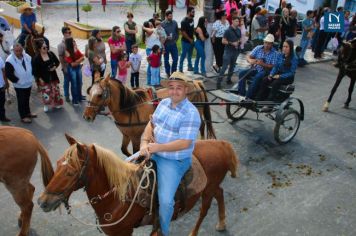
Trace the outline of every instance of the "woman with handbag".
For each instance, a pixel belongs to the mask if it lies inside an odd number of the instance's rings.
[[[42,96],[42,100],[44,105],[44,112],[48,112],[49,106],[57,108],[61,108],[63,104],[63,100],[60,92],[59,83],[59,79],[56,70],[60,63],[59,60],[55,54],[49,50],[44,40],[40,39],[35,41],[35,45],[39,53],[32,59],[32,74],[39,80],[39,84],[41,89]]]

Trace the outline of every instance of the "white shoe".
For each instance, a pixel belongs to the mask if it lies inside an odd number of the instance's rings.
[[[54,108],[58,109],[61,109],[62,107],[63,106],[59,105]]]
[[[43,107],[44,111],[45,112],[47,113],[49,109],[47,105],[44,105],[44,109]]]

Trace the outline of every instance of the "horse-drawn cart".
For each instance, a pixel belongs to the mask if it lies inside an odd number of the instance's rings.
[[[281,144],[285,144],[291,141],[298,131],[300,125],[300,121],[304,120],[304,106],[302,101],[297,98],[290,97],[294,90],[294,85],[285,85],[287,86],[282,86],[277,95],[277,101],[256,101],[236,94],[236,86],[232,87],[232,89],[218,90],[207,90],[214,98],[208,105],[226,105],[226,113],[228,118],[235,122],[243,118],[249,110],[255,112],[257,116],[257,120],[260,113],[265,113],[268,118],[275,121],[274,133],[274,137],[277,142]],[[293,106],[296,101],[300,108]],[[192,103],[198,106],[204,103]],[[262,109],[268,106],[268,110]]]

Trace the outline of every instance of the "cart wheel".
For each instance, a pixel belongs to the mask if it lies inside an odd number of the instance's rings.
[[[292,109],[288,109],[281,115],[281,119],[279,119],[276,123],[274,130],[274,137],[277,142],[281,144],[285,144],[292,140],[296,134],[299,128],[300,124],[300,118],[299,114],[296,110]]]
[[[237,121],[245,116],[248,111],[248,109],[247,108],[236,105],[234,105],[228,104],[227,106],[226,104],[226,109],[227,117],[233,121]]]

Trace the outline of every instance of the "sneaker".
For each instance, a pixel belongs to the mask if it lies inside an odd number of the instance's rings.
[[[43,108],[45,113],[49,112],[47,111],[49,110],[47,104],[46,106],[45,104]]]
[[[37,114],[31,113],[27,116],[30,118],[37,118]]]
[[[220,69],[214,66],[212,66],[213,70],[217,73],[221,72],[220,71]]]
[[[207,75],[205,72],[203,73],[200,74],[204,77],[207,77]]]
[[[81,105],[78,103],[73,103],[73,106],[78,107]]]
[[[62,105],[59,105],[54,108],[58,109],[61,109],[62,107]]]
[[[194,70],[193,67],[189,67],[188,70],[189,71],[193,71]]]
[[[4,117],[0,119],[1,122],[9,122],[12,120],[6,117]]]
[[[28,123],[26,124],[32,123],[32,119],[28,117],[26,117],[22,119],[21,120],[22,123]]]
[[[199,72],[195,72],[197,71],[193,72],[193,74],[199,74]]]
[[[68,96],[67,98],[66,96],[65,101],[69,103],[70,102],[71,102],[70,98]]]

